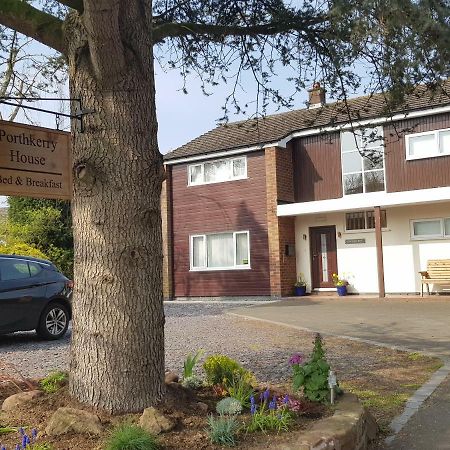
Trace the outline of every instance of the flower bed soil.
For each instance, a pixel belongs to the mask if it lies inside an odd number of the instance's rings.
[[[39,441],[44,441],[52,444],[55,450],[69,450],[73,449],[84,450],[102,449],[112,427],[118,423],[125,421],[138,422],[140,414],[117,415],[113,416],[104,412],[96,411],[77,402],[68,395],[67,387],[64,387],[54,394],[47,394],[35,399],[26,406],[11,412],[2,412],[0,416],[0,426],[7,426],[35,428],[39,429]],[[220,398],[209,388],[203,388],[197,391],[185,389],[176,383],[170,383],[167,387],[167,395],[157,407],[162,413],[176,423],[176,427],[171,431],[157,436],[163,449],[168,450],[216,450],[224,447],[211,444],[206,431],[206,421],[208,414],[215,412],[215,405]],[[87,410],[98,415],[105,428],[105,433],[99,436],[92,436],[70,433],[57,437],[43,436],[43,432],[52,414],[58,407],[69,407]],[[254,449],[262,445],[268,447],[272,443],[280,444],[284,442],[289,442],[290,432],[247,433],[243,430],[238,434],[238,448],[247,450]],[[332,414],[332,409],[326,406],[305,401],[302,405],[301,412],[295,417],[291,430],[296,431],[306,429],[315,421]],[[18,392],[17,388],[9,383],[0,383],[0,403],[8,396]],[[17,433],[12,433],[0,436],[0,442],[10,449],[19,441]],[[243,424],[248,423],[251,416],[247,413],[237,417]],[[283,395],[286,391],[271,387],[271,392],[276,395]],[[209,406],[207,412],[198,405],[198,401]],[[22,389],[27,387],[22,384],[18,383]]]

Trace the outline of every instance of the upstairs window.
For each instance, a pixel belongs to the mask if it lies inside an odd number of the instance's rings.
[[[248,178],[247,177],[247,159],[244,155],[240,157],[209,161],[197,164],[190,165],[188,168],[188,185],[197,185],[222,182]]]
[[[450,155],[450,129],[443,129],[429,132],[418,133],[410,134],[405,136],[406,158],[407,160],[411,160]]]
[[[381,191],[385,191],[384,164],[384,152],[383,127],[375,127],[356,130],[355,132],[349,131],[345,131],[341,132],[341,143],[342,165],[343,187],[344,195],[348,195]]]
[[[368,211],[364,211],[348,213],[346,215],[346,231],[366,230],[375,229],[375,217],[374,210],[370,210]],[[381,210],[381,227],[386,229],[387,223],[386,210]]]
[[[191,236],[190,241],[191,256],[190,261],[190,266],[191,270],[211,270],[234,269],[250,268],[249,253],[249,231],[241,231],[239,232],[232,232],[197,235]]]

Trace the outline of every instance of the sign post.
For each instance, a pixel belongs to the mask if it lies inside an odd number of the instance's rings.
[[[72,196],[72,186],[70,144],[70,133],[5,121],[0,121],[0,195],[23,196],[31,197],[70,200]]]

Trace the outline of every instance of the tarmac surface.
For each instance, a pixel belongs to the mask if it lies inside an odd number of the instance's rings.
[[[229,313],[269,322],[322,333],[324,335],[338,336],[383,346],[426,353],[440,357],[446,365],[410,399],[409,405],[417,405],[411,414],[406,407],[403,415],[395,419],[391,425],[394,431],[392,436],[386,442],[384,448],[391,450],[450,450],[450,343],[450,296],[414,297],[388,298],[384,299],[355,297],[317,297],[313,296],[292,298],[245,308],[234,308]]]

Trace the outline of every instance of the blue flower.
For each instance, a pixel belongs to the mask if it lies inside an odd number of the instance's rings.
[[[272,400],[269,404],[269,406],[268,406],[270,410],[275,410],[277,407],[277,399],[275,395]]]
[[[27,435],[25,434],[24,433],[22,440],[22,448],[25,449],[26,449],[28,444],[29,444],[29,439]]]
[[[6,450],[6,447],[2,445],[1,450]]]
[[[20,446],[18,443],[15,448],[15,450],[21,450],[20,447]]]
[[[33,441],[36,441],[38,433],[36,428],[33,428],[31,431],[31,433]]]
[[[256,403],[255,405],[254,403],[252,404],[251,405],[250,411],[253,416],[256,413],[257,409]]]
[[[255,400],[254,395],[251,395],[250,397],[250,401],[251,405],[254,405],[255,404]]]
[[[286,394],[283,399],[283,402],[286,406],[289,402],[289,398],[288,394]]]
[[[19,431],[20,435],[23,436],[25,435],[25,432],[23,427],[20,427],[18,431]]]
[[[267,401],[268,400],[270,396],[270,392],[268,388],[264,391],[263,396],[264,401]]]

